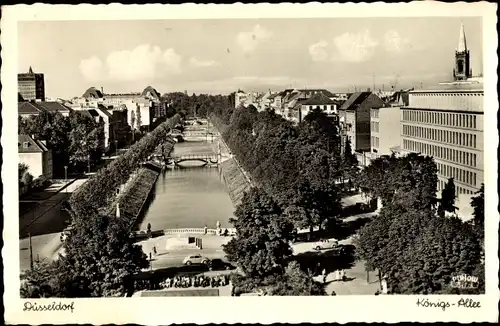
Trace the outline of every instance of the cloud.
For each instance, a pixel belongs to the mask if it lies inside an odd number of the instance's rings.
[[[103,79],[104,67],[102,61],[98,58],[94,56],[90,57],[81,61],[79,67],[81,72],[86,80],[91,81],[99,81]]]
[[[259,43],[272,37],[273,33],[270,31],[259,25],[255,25],[252,31],[248,32],[240,32],[237,36],[236,41],[237,43],[245,53],[253,52],[257,47]]]
[[[339,36],[335,37],[333,42],[335,46],[338,53],[338,57],[336,56],[332,59],[338,60],[354,62],[360,62],[365,61],[369,59],[373,56],[375,49],[378,45],[377,41],[371,37],[370,33],[367,29],[363,31],[358,33],[345,33]]]
[[[387,52],[396,53],[400,52],[409,47],[410,45],[409,40],[406,38],[401,37],[397,31],[391,30],[387,32],[386,32],[384,36],[384,46]]]
[[[86,59],[82,60],[79,67],[82,74],[87,80],[92,81],[110,80],[115,81],[126,81],[149,80],[166,76],[173,74],[178,74],[182,72],[181,66],[182,58],[174,49],[168,49],[164,51],[159,47],[147,44],[138,46],[132,50],[117,51],[109,53],[104,61],[94,56]]]
[[[327,50],[328,44],[325,40],[320,41],[320,42],[313,44],[309,46],[309,53],[313,61],[325,61],[328,59],[329,55]]]
[[[200,60],[195,57],[191,57],[189,61],[190,65],[194,67],[202,67],[200,68],[207,67],[218,66],[219,64],[219,63],[213,60]]]

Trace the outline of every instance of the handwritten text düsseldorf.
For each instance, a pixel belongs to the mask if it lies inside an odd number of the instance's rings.
[[[68,311],[70,310],[72,314],[74,310],[74,302],[69,303],[67,304],[60,302],[52,302],[52,304],[40,304],[32,302],[25,302],[23,311]]]

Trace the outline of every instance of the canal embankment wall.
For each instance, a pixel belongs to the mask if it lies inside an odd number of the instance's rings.
[[[251,187],[249,182],[241,170],[235,158],[234,157],[225,161],[220,164],[220,168],[226,184],[228,191],[230,197],[235,207],[240,204],[242,199],[244,195]]]
[[[216,146],[220,147],[221,155],[230,157],[221,162],[219,166],[227,186],[229,195],[235,207],[240,204],[244,194],[253,186],[252,181],[249,175],[242,167],[235,156],[231,154],[231,152],[228,146],[222,137],[220,130],[221,126],[214,124],[214,128],[218,135],[217,136]]]
[[[126,216],[130,218],[131,228],[137,225],[142,215],[143,217],[145,211],[154,197],[153,189],[161,172],[161,167],[157,167],[151,164],[145,164],[134,173],[126,184],[125,184],[117,197],[117,202],[119,203],[120,215]],[[156,151],[161,151],[168,156],[173,149],[175,142],[173,138],[169,136],[164,142],[157,147]],[[116,207],[113,208],[116,215]]]

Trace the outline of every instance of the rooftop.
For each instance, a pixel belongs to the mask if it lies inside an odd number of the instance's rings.
[[[36,140],[30,136],[22,134],[18,136],[18,152],[21,153],[41,153],[49,151],[45,145],[40,141]]]
[[[336,102],[332,100],[327,96],[324,93],[320,92],[322,93],[317,93],[313,95],[308,99],[303,102],[302,104],[307,105],[325,105],[336,104]]]
[[[147,96],[148,92],[150,93],[152,97],[156,99],[160,99],[160,93],[155,89],[151,86],[147,86],[140,95],[144,97]]]
[[[84,98],[101,98],[103,97],[103,93],[99,90],[94,87],[90,87],[90,88],[86,90],[84,94],[81,96]]]
[[[68,112],[72,111],[72,109],[58,102],[54,101],[42,101],[40,102],[36,102],[37,105],[49,112],[55,112],[57,111],[62,113],[63,112]]]
[[[359,105],[365,101],[372,93],[370,92],[356,92],[351,95],[342,106],[339,110],[354,110],[357,105]]]
[[[44,109],[38,105],[37,104],[36,102],[30,102],[27,101],[23,102],[18,102],[18,114],[38,114],[44,111]]]

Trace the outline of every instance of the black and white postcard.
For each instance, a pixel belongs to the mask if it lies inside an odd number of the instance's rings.
[[[496,4],[423,2],[378,4],[143,5],[23,5],[2,7],[2,169],[4,220],[4,298],[7,323],[46,324],[76,323],[107,324],[362,322],[437,321],[477,322],[498,320],[498,271],[497,118],[498,114]]]

